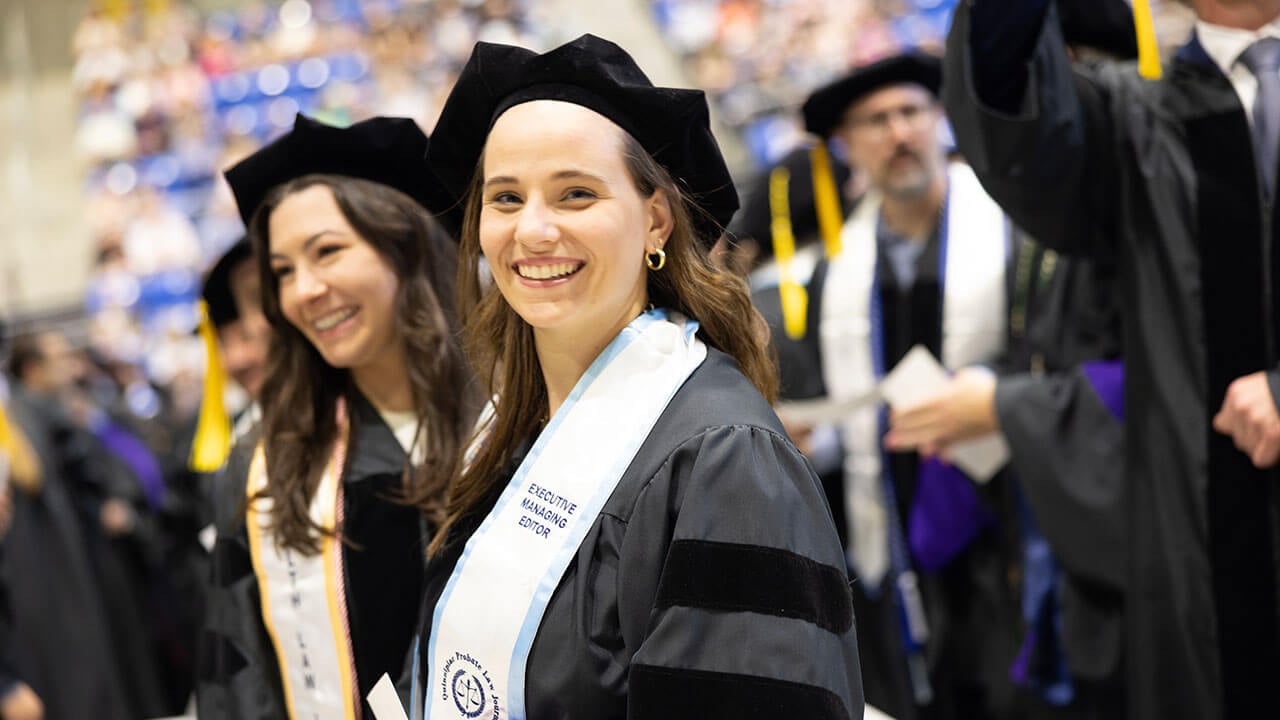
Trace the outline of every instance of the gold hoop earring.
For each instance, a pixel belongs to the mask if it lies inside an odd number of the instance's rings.
[[[665,266],[666,260],[664,249],[658,248],[654,253],[646,253],[645,258],[645,263],[649,270],[654,271],[660,271]],[[658,260],[653,260],[656,254]]]

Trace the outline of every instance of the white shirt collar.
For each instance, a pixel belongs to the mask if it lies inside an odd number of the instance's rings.
[[[1242,53],[1257,40],[1267,37],[1280,37],[1280,16],[1256,31],[1225,27],[1197,20],[1195,28],[1198,40],[1206,52],[1226,75],[1230,76],[1234,65]]]

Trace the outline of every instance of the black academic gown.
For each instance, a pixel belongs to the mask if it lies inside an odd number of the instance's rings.
[[[891,577],[886,576],[876,594],[856,593],[857,609],[872,617],[862,623],[877,622],[878,655],[884,666],[867,670],[869,681],[874,676],[885,695],[883,709],[897,718],[988,718],[1009,716],[1014,706],[1014,688],[1007,673],[1016,649],[1017,602],[1008,575],[1016,560],[1006,527],[998,523],[981,530],[968,547],[937,572],[918,571],[931,635],[926,651],[935,698],[927,707],[913,703]],[[942,357],[942,289],[939,276],[939,236],[935,231],[917,260],[915,281],[909,289],[902,288],[889,262],[881,260],[877,267],[883,323],[883,368],[894,368],[915,345],[923,345],[936,357]],[[916,496],[919,458],[916,452],[887,453],[887,467],[895,484],[898,516],[904,529]],[[983,486],[975,486],[983,506],[995,516],[1003,498],[1005,479],[999,475]]]
[[[1010,318],[1007,351],[996,366],[1000,376],[995,395],[996,414],[1010,448],[1010,463],[1021,494],[1062,567],[1055,598],[1062,615],[1061,642],[1076,694],[1071,707],[1062,710],[1030,697],[1031,717],[1124,718],[1121,669],[1124,576],[1126,567],[1124,446],[1122,425],[1095,390],[1081,366],[1087,362],[1116,360],[1120,357],[1121,319],[1115,285],[1115,267],[1108,259],[1064,258],[1022,235],[1015,243],[1010,273]],[[1010,516],[1019,512],[1018,502],[1011,502]]]
[[[407,456],[390,429],[369,402],[359,397],[351,404],[354,434],[342,480],[344,487],[344,536],[353,542],[342,546],[348,620],[361,702],[385,672],[394,680],[401,670],[416,629],[428,537],[419,511],[390,501],[388,495],[401,486]],[[212,555],[213,575],[202,637],[196,708],[201,720],[276,720],[287,717],[277,658],[262,618],[259,585],[252,564],[243,510],[248,471],[258,439],[256,430],[236,445],[215,493],[215,520],[218,536]],[[365,701],[362,717],[373,717]]]
[[[919,707],[913,699],[903,642],[899,611],[889,578],[872,591],[856,579],[853,586],[854,611],[859,621],[858,637],[867,702],[899,719],[1006,716],[1014,707],[1014,689],[1006,675],[1016,649],[1017,600],[1005,578],[1013,563],[1012,546],[999,527],[982,532],[972,545],[939,574],[921,577],[932,638],[927,654],[936,698],[928,707]],[[885,312],[885,367],[892,367],[917,343],[941,357],[941,329],[938,240],[935,234],[917,261],[915,287],[902,293],[887,261],[880,266],[881,305]],[[796,341],[785,335],[777,287],[763,288],[753,292],[753,301],[769,324],[778,356],[782,399],[799,400],[825,396],[819,322],[828,263],[819,261],[806,285],[809,297],[805,337]],[[914,452],[891,455],[900,518],[907,518],[914,498],[918,459]],[[843,468],[822,477],[823,487],[843,544],[847,542]],[[1003,480],[980,493],[993,514],[1002,504]]]
[[[72,478],[67,477],[54,429],[63,424],[50,404],[15,387],[10,408],[12,420],[24,430],[41,464],[44,476],[40,493],[32,496],[13,488],[14,516],[0,563],[0,580],[9,590],[13,623],[9,646],[15,674],[29,685],[44,702],[46,720],[79,720],[86,718],[133,720],[141,716],[126,695],[128,668],[116,661],[118,656],[97,572],[91,560]]]
[[[770,328],[771,340],[776,355],[779,374],[778,400],[783,401],[804,400],[825,397],[827,392],[823,378],[820,338],[820,324],[822,297],[828,266],[827,260],[818,261],[804,285],[808,297],[804,337],[797,339],[787,336],[781,304],[779,287],[773,284],[752,290],[752,302]],[[843,491],[843,471],[840,466],[831,471],[819,474],[841,541],[845,543],[846,521],[844,503],[840,501]]]
[[[946,104],[960,147],[991,194],[1021,226],[1049,245],[1072,253],[1111,243],[1118,256],[1121,298],[1126,311],[1124,354],[1126,366],[1129,598],[1125,650],[1131,719],[1280,717],[1280,696],[1273,690],[1280,666],[1271,508],[1276,473],[1257,469],[1210,425],[1231,380],[1256,371],[1269,371],[1273,396],[1280,397],[1276,347],[1278,306],[1275,205],[1263,201],[1245,111],[1229,82],[1195,41],[1182,50],[1158,83],[1141,80],[1132,65],[1109,65],[1092,72],[1073,72],[1053,17],[1027,31],[1029,84],[1018,115],[988,109],[975,94],[970,50],[973,7],[961,4],[948,42]]]
[[[182,711],[190,697],[170,698],[162,680],[160,642],[169,609],[158,592],[165,582],[161,567],[165,544],[156,513],[149,507],[138,480],[128,464],[114,454],[90,430],[61,421],[57,432],[57,449],[64,476],[77,478],[75,495],[81,511],[90,562],[95,569],[107,615],[115,664],[121,669],[122,687],[133,713],[145,719]],[[115,536],[106,533],[100,520],[100,508],[106,500],[120,502],[134,514],[129,531]]]
[[[582,542],[550,600],[529,654],[525,696],[528,720],[776,720],[780,718],[839,719],[862,718],[863,702],[858,657],[843,553],[818,482],[802,455],[791,444],[769,406],[725,354],[709,349],[708,357],[672,398]],[[480,516],[458,524],[429,568],[418,666],[427,672],[430,620],[440,595]],[[483,508],[486,515],[507,483],[498,482]]]

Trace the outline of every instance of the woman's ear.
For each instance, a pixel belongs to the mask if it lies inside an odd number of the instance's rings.
[[[674,218],[669,199],[664,189],[658,188],[648,200],[648,213],[649,223],[647,232],[648,240],[646,248],[649,253],[655,252],[666,244],[673,230]]]

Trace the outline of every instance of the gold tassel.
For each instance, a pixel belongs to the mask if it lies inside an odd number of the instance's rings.
[[[842,250],[841,235],[843,216],[841,205],[825,143],[820,142],[811,149],[810,154],[815,203],[820,233],[824,243],[826,258],[831,259],[839,256]]]
[[[4,454],[8,462],[9,477],[19,489],[29,494],[38,494],[42,484],[42,469],[37,455],[19,426],[10,422],[3,404],[0,402],[0,454]]]
[[[1153,17],[1149,0],[1133,0],[1133,8],[1139,54],[1139,72],[1142,77],[1151,80],[1159,80],[1162,76],[1162,71],[1157,40],[1154,29]]]
[[[790,176],[786,167],[778,166],[772,170],[769,176],[769,190],[771,217],[771,233],[779,274],[779,293],[785,332],[790,339],[799,340],[805,336],[807,309],[807,291],[794,279],[792,264],[795,253],[795,241],[791,222],[788,187]]]
[[[231,424],[224,404],[225,372],[220,361],[215,330],[209,316],[207,304],[202,300],[199,307],[200,317],[198,330],[206,350],[206,367],[202,400],[189,463],[190,468],[197,472],[214,472],[223,465],[230,452],[231,438]]]

